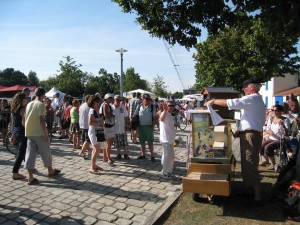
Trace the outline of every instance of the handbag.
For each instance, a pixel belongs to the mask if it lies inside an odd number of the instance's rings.
[[[131,128],[132,130],[136,130],[140,124],[140,122],[139,115],[135,115],[132,117],[131,124]]]
[[[96,134],[97,142],[104,142],[105,140],[105,136],[103,131],[101,130],[96,130]]]
[[[115,116],[113,115],[109,118],[105,118],[104,121],[104,127],[110,128],[114,126],[115,124]]]

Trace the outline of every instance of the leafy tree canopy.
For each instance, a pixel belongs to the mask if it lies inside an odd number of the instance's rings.
[[[15,68],[7,68],[2,71],[0,71],[0,84],[4,86],[8,86],[21,85],[28,85],[28,81],[26,76],[24,73],[14,69]]]
[[[135,71],[133,67],[128,68],[125,73],[124,84],[124,91],[126,92],[137,89],[149,90],[149,87],[147,81],[140,78],[140,76],[137,72],[136,74]]]
[[[81,96],[84,91],[84,82],[85,84],[87,74],[81,71],[80,67],[83,65],[79,64],[77,65],[73,58],[69,57],[71,56],[66,56],[64,61],[61,60],[59,63],[60,69],[55,77],[56,84],[55,85],[58,89],[73,96]]]
[[[32,71],[30,71],[27,77],[28,81],[28,85],[33,86],[39,86],[39,78],[37,76],[36,72]]]
[[[285,73],[294,73],[298,72],[300,67],[299,62],[299,58],[296,54],[297,50],[295,46],[297,39],[296,37],[288,36],[273,35],[264,25],[260,20],[254,19],[247,23],[243,23],[239,26],[234,28],[227,28],[215,36],[209,36],[205,42],[196,45],[197,52],[194,56],[196,60],[196,81],[200,88],[206,86],[225,86],[232,87],[237,90],[241,89],[240,84],[246,79],[253,77],[263,82],[270,80],[273,77],[281,76]]]
[[[165,39],[171,44],[177,43],[188,48],[195,46],[197,44],[197,40],[201,35],[201,27],[207,28],[209,35],[216,35],[219,31],[223,30],[228,26],[233,26],[237,23],[250,19],[259,18],[266,24],[268,28],[273,34],[284,33],[299,37],[300,31],[300,0],[251,1],[239,0],[195,0],[191,1],[185,0],[113,0],[127,13],[136,13],[137,16],[136,21],[138,23],[153,36]],[[240,14],[235,12],[244,12],[247,14]]]
[[[153,82],[151,86],[152,86],[152,92],[156,94],[157,96],[164,97],[168,97],[167,87],[165,84],[164,80],[162,76],[157,75],[157,76],[153,78]]]

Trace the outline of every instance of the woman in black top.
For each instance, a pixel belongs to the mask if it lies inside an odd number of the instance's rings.
[[[27,139],[25,136],[25,128],[23,124],[25,111],[27,103],[27,99],[25,93],[21,92],[19,92],[13,97],[12,102],[11,113],[12,111],[12,118],[11,130],[13,135],[12,136],[12,140],[10,141],[14,142],[14,141],[18,143],[18,150],[15,162],[13,168],[13,174],[12,179],[16,180],[21,179],[27,178],[23,175],[19,174],[19,170],[21,166],[23,160],[25,160],[26,149],[27,145]]]

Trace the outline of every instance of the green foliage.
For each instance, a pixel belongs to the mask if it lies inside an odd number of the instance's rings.
[[[33,86],[39,86],[39,80],[37,76],[36,72],[32,71],[30,71],[27,77],[28,81],[28,85]]]
[[[57,82],[56,87],[63,92],[69,94],[73,96],[82,96],[82,93],[84,93],[84,83],[86,74],[80,70],[81,64],[77,65],[73,58],[69,57],[71,56],[68,56],[64,57],[66,61],[65,62],[61,60],[59,63],[60,69],[60,73],[56,76],[56,80]]]
[[[183,98],[183,93],[181,92],[175,92],[173,95],[175,99],[179,99]]]
[[[137,73],[135,73],[135,71],[133,67],[130,67],[130,68],[126,70],[124,80],[124,91],[126,92],[137,89],[149,90],[149,88],[146,80],[141,79],[139,74]]]
[[[286,35],[282,36],[272,35],[260,20],[254,20],[248,23],[244,23],[235,28],[228,28],[221,32],[217,35],[208,37],[206,41],[196,46],[197,52],[194,56],[198,63],[196,63],[196,83],[202,87],[207,86],[225,86],[232,87],[237,90],[241,90],[241,83],[246,79],[253,77],[260,80],[261,82],[265,82],[269,80],[273,77],[283,76],[284,73],[295,73],[299,71],[299,57],[296,56],[297,50],[295,46],[297,42],[297,38]]]
[[[236,0],[229,1],[227,0],[195,0],[191,1],[175,0],[147,0],[143,1],[133,0],[113,0],[121,7],[124,12],[129,13],[136,13],[137,17],[136,22],[140,24],[143,29],[148,31],[153,36],[165,39],[171,44],[177,43],[188,48],[193,47],[197,44],[197,39],[202,35],[201,28],[202,27],[208,30],[208,34],[214,36],[229,26],[235,27],[242,21],[251,20],[254,16],[262,20],[273,35],[283,32],[287,34],[299,37],[300,31],[299,19],[300,5],[299,0],[254,1]],[[243,15],[236,12],[245,12]]]
[[[28,85],[28,81],[26,76],[24,73],[14,69],[15,68],[7,68],[2,71],[0,71],[0,84],[4,86],[11,87],[9,86],[20,85]]]
[[[153,78],[152,91],[152,92],[156,94],[156,96],[165,97],[163,98],[168,97],[168,93],[166,89],[168,87],[165,84],[164,80],[162,76],[157,75],[157,76]]]

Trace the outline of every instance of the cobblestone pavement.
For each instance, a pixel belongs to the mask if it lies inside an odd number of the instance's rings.
[[[178,136],[183,136],[183,142],[175,148],[175,177],[166,180],[159,175],[162,168],[160,161],[162,153],[162,148],[158,141],[159,132],[155,130],[155,152],[156,162],[151,162],[149,152],[147,147],[147,159],[141,160],[136,159],[140,152],[139,145],[133,145],[128,135],[130,160],[123,160],[116,161],[116,167],[109,167],[102,161],[102,153],[97,162],[103,169],[100,176],[89,173],[90,160],[85,160],[77,155],[80,150],[74,150],[68,140],[59,140],[55,137],[51,145],[54,167],[63,170],[59,176],[49,178],[40,158],[37,159],[37,172],[35,176],[39,181],[39,185],[27,185],[26,181],[12,180],[12,168],[14,160],[14,156],[0,146],[0,224],[99,224],[103,225],[108,224],[153,224],[156,220],[181,193],[182,176],[186,175],[186,163],[185,136],[189,134],[191,130],[190,124],[185,131],[178,131]],[[25,170],[21,168],[19,173],[27,175]],[[112,149],[112,156],[115,156],[115,149]]]

